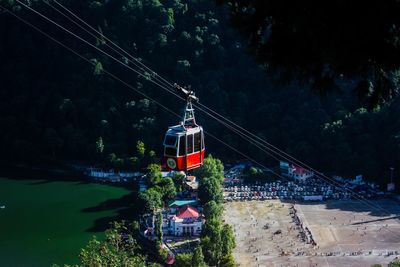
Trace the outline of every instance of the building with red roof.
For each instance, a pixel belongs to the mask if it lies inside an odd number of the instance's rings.
[[[193,207],[189,205],[187,205],[179,209],[178,213],[177,213],[176,217],[181,219],[192,218],[197,219],[199,216],[199,212]]]
[[[202,227],[204,223],[204,219],[197,209],[189,205],[185,205],[177,210],[176,214],[170,216],[168,224],[168,233],[177,236],[197,236],[201,234]]]
[[[314,172],[311,171],[301,167],[291,164],[289,168],[288,169],[288,176],[298,180],[304,180],[310,178],[314,176]]]
[[[284,161],[280,161],[280,170],[282,175],[285,176],[290,177],[297,180],[305,180],[314,176],[314,172],[296,165]]]

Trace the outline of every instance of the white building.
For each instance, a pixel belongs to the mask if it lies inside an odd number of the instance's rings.
[[[100,180],[104,182],[126,182],[134,180],[139,178],[143,176],[145,174],[138,172],[126,172],[116,171],[112,169],[105,171],[101,169],[91,168],[89,168],[89,169],[85,171],[85,174],[95,179]]]
[[[291,164],[289,168],[288,167],[288,172],[287,176],[297,180],[305,180],[314,176],[314,172],[311,171],[295,165]]]
[[[189,205],[186,205],[179,209],[176,215],[169,215],[168,222],[168,226],[167,228],[168,234],[176,236],[199,236],[201,233],[202,227],[205,221],[202,215],[198,211],[197,209]]]

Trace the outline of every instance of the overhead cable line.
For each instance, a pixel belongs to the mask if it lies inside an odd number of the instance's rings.
[[[247,134],[252,136],[256,139],[256,143],[268,149],[273,153],[277,154],[289,162],[296,163],[302,167],[307,168],[317,174],[324,176],[325,179],[331,179],[324,175],[310,166],[296,158],[288,154],[284,151],[276,147],[270,143],[256,135],[220,114],[212,109],[201,103],[197,103],[196,107],[200,110],[204,112],[203,109],[207,110],[211,113],[220,118],[220,120],[211,115],[206,112],[205,113],[233,131],[235,131],[239,135],[239,131],[235,130],[235,128],[229,125],[229,123],[236,127]],[[78,16],[56,0],[50,0],[57,4],[65,10],[74,17],[94,31],[102,38],[108,41],[121,51],[127,56],[138,63],[144,68],[152,74],[154,74],[154,77],[171,87],[171,89],[174,89],[174,85],[170,82],[165,79],[150,68],[113,42],[113,41],[108,38],[101,32],[97,30],[92,26]],[[98,37],[83,27],[78,23],[57,9],[46,1],[44,2],[52,7],[75,24],[96,38]],[[164,87],[164,89],[169,91],[171,93],[175,93],[171,91]],[[111,48],[115,51],[115,49],[110,46],[106,44],[107,46]],[[275,159],[280,160],[274,157],[269,153],[267,153]],[[185,98],[175,95],[183,100]],[[222,120],[228,121],[224,123]],[[333,182],[337,183],[336,181]]]
[[[94,34],[71,18],[67,15],[46,1],[44,2],[79,27],[91,35],[92,37],[97,38],[101,37],[108,41],[125,54],[122,54],[113,47],[106,43],[105,45],[110,48],[115,52],[122,56],[127,56],[134,60],[151,73],[160,81],[164,82],[171,88],[164,88],[166,87],[159,84],[155,84],[171,93],[182,100],[186,100],[177,94],[172,90],[175,86],[170,82],[163,78],[150,68],[113,42],[102,33],[97,30],[93,27],[60,3],[55,0],[51,0],[56,3],[70,14],[94,31],[100,36]],[[254,141],[249,141],[248,137],[230,125],[228,124],[230,123],[248,134],[253,134],[245,129],[219,114],[201,103],[196,103],[198,104],[194,104],[198,109],[206,114],[237,134],[242,138],[250,142],[276,160],[280,160],[269,152],[264,149],[257,146],[258,143],[265,147],[263,144],[256,140]],[[208,112],[202,109],[206,109],[222,119],[217,118]],[[128,61],[131,62],[137,66],[135,63],[130,60]],[[229,123],[222,121],[224,120],[228,121]],[[276,152],[272,150],[273,153],[278,153]],[[127,67],[125,63],[124,65]]]
[[[169,82],[163,78],[147,66],[138,59],[122,48],[115,43],[100,31],[95,29],[95,28],[85,21],[78,16],[56,0],[50,0],[48,1],[44,0],[45,3],[70,21],[93,37],[97,39],[101,38],[105,40],[104,44],[115,52],[124,57],[130,62],[145,72],[149,73],[152,77],[156,79],[162,84],[173,87],[173,85]],[[70,17],[59,9],[50,3],[51,1],[55,3],[79,21],[79,22]],[[91,31],[81,25],[80,22],[87,26]],[[93,30],[96,34],[92,32]],[[110,43],[111,45],[107,44]]]
[[[305,163],[281,150],[270,143],[230,120],[212,109],[201,103],[194,104],[194,106],[223,125],[237,134],[242,138],[248,141],[252,139],[247,137],[248,134],[256,140],[251,141],[251,143],[270,156],[278,161],[282,159],[287,160],[292,163],[294,163],[313,171],[316,175],[329,180],[333,182],[336,186],[340,185],[337,181],[333,180]],[[125,50],[116,44],[101,32],[96,29],[56,0],[51,0],[75,18],[91,29],[93,31],[97,33],[94,34],[48,2],[43,1],[48,5],[95,38],[103,38],[113,45],[112,47],[106,43],[104,44],[122,56],[126,56],[132,59],[128,61],[131,62],[137,67],[139,63],[141,69],[149,72],[156,79],[158,83],[164,83],[164,86],[159,86],[183,100],[186,100],[174,92],[174,85],[165,79]],[[276,154],[282,158],[279,159],[271,154],[272,153]],[[114,46],[123,53],[119,52],[113,47]],[[165,88],[165,85],[169,86],[171,88]],[[208,112],[204,111],[205,108]],[[235,129],[236,126],[239,130]],[[241,133],[242,130],[245,134]],[[267,148],[270,152],[266,151]],[[212,116],[213,113],[216,116]],[[261,145],[264,148],[260,148]]]
[[[169,89],[174,89],[174,85],[170,82],[165,79],[126,51],[120,47],[108,38],[101,32],[97,30],[93,27],[60,3],[56,0],[52,0],[70,14],[99,35],[94,34],[71,18],[67,15],[46,1],[44,2],[79,27],[88,33],[95,38],[101,37],[108,41],[121,51],[125,54],[124,55],[119,52],[113,47],[105,43],[105,45],[122,56],[127,56],[138,63],[144,68],[151,73],[160,81],[165,82],[170,88],[166,88],[163,86],[159,86],[183,100],[185,100],[184,98],[178,95],[172,90]],[[267,142],[255,135],[238,125],[211,109],[200,103],[199,103],[193,105],[209,116],[213,118],[222,124],[229,129],[233,131],[241,137],[246,139],[247,135],[242,134],[242,133],[230,125],[229,123],[233,124],[233,125],[246,133],[256,137],[258,139],[265,142]],[[259,148],[269,155],[275,159],[279,161],[280,160],[264,149]],[[207,109],[212,113],[221,118],[222,119],[217,118],[202,109]],[[265,147],[263,144],[258,142],[260,141],[254,140],[257,142],[250,142],[256,146],[259,144]],[[279,151],[285,153],[268,143],[266,143]],[[128,61],[131,62],[137,66],[135,63],[130,60]],[[278,153],[276,152],[272,150],[273,153]],[[226,120],[227,122],[222,121]],[[283,158],[287,160],[289,159]]]
[[[34,29],[58,44],[85,61],[94,66],[95,64],[94,62],[80,54],[71,48],[60,41],[56,39],[39,28],[17,15],[13,12],[5,8],[0,5],[0,8],[4,9],[8,13]],[[148,99],[167,111],[172,114],[181,119],[181,116],[153,98],[149,96],[144,93],[105,69],[103,69],[103,72],[111,77],[116,80],[120,82],[137,93]],[[238,150],[232,146],[228,144],[209,132],[205,131],[205,133],[211,137],[234,151],[239,154],[263,168],[268,170],[268,168],[259,162],[254,159],[250,157],[246,154]],[[281,175],[272,171],[270,172],[283,179],[288,179]]]
[[[204,108],[197,108],[212,118],[216,120],[234,132],[271,156],[273,155],[258,146],[261,146],[267,149],[271,152],[287,160],[292,163],[296,163],[287,158],[286,155],[298,162],[302,165],[307,167],[307,165],[303,163],[299,160],[289,155],[282,151],[250,132],[231,121],[213,110],[202,104],[199,105]],[[123,62],[110,55],[101,49],[95,46],[79,36],[50,19],[49,18],[18,0],[15,0],[19,3],[32,11],[75,37],[99,51],[108,56],[119,63],[133,71],[139,75],[147,79],[148,77],[144,74],[134,69]],[[309,169],[314,171],[317,177],[324,180],[329,180],[334,183],[326,182],[337,187],[343,187],[345,191],[349,192],[355,196],[360,196],[359,194],[350,189],[345,188],[339,183],[322,174],[323,177],[321,177],[321,173],[308,166]],[[183,100],[184,99],[169,88],[167,88],[163,85],[158,82],[151,79],[148,80],[155,84],[173,94],[177,97]],[[224,120],[229,122],[240,129],[240,130],[235,129],[232,125],[229,125],[229,123],[225,122],[206,111],[203,109],[206,109],[215,114]],[[172,89],[172,84],[170,83],[146,66],[147,69],[154,74],[154,76],[160,77],[169,84]],[[240,131],[241,130],[248,134],[256,137],[257,139],[249,137],[245,134]],[[264,144],[268,144],[279,151],[276,151]],[[362,195],[360,200],[368,202]],[[104,36],[103,34],[98,32],[93,28],[91,28],[102,36]],[[138,61],[141,65],[145,66],[143,62]],[[385,210],[378,206],[375,207]],[[126,50],[125,53],[130,54]],[[112,43],[117,47],[117,44]],[[387,213],[391,214],[390,212],[386,211]],[[132,55],[131,58],[135,59]],[[275,159],[280,160],[275,157]]]
[[[135,70],[125,63],[123,61],[119,60],[105,52],[105,51],[90,43],[86,40],[77,35],[59,24],[48,18],[39,12],[22,3],[18,0],[15,0],[22,4],[50,22],[87,44],[99,51],[110,57],[119,63],[133,71],[139,75],[143,77],[147,78],[143,72],[143,74],[136,70]],[[144,64],[132,56],[109,39],[103,34],[95,29],[91,26],[85,22],[72,12],[58,2],[53,0],[55,2],[66,10],[71,14],[93,30],[100,36],[105,38],[107,40],[124,53],[134,60],[139,63],[156,77],[160,77],[162,81],[168,84],[168,86],[173,87],[172,83],[169,82],[163,78]],[[227,123],[213,116],[202,108],[199,107],[197,108],[229,129],[233,131],[241,137],[257,147],[257,144],[253,141],[249,140],[246,135],[243,134],[239,131]],[[76,25],[88,33],[95,38],[99,37],[86,29],[81,25],[74,20],[69,17],[64,13],[49,3],[50,2],[45,1],[45,3],[61,14]],[[164,87],[166,86],[161,85],[159,81],[155,82],[156,81],[150,80],[155,84],[179,98],[185,101],[185,99],[176,93],[171,89]],[[259,148],[270,156],[279,161],[279,159],[264,149],[263,148]],[[106,44],[106,46],[110,48],[121,56],[125,56],[118,51],[110,45]],[[133,63],[137,66],[135,63],[130,60],[128,61]]]

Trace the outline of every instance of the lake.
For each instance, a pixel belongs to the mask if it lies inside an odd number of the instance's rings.
[[[88,183],[76,181],[28,180],[20,180],[8,179],[0,177],[0,206],[5,205],[5,209],[0,209],[0,266],[50,266],[55,263],[60,265],[78,263],[78,255],[81,248],[86,245],[89,239],[94,235],[103,238],[103,231],[107,226],[109,221],[118,220],[127,216],[133,217],[132,208],[133,191],[120,187],[102,184]]]

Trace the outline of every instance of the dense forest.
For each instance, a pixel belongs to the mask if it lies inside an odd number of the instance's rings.
[[[238,28],[248,42],[249,50],[268,73],[278,79],[285,80],[295,80],[310,84],[312,89],[318,92],[322,92],[343,89],[343,85],[338,81],[345,79],[354,81],[352,87],[360,98],[371,106],[392,100],[398,93],[400,72],[399,19],[400,4],[397,0],[379,1],[370,1],[363,4],[342,0],[318,2],[310,1],[302,1],[294,3],[290,1],[262,0],[217,0],[228,4],[231,15],[232,25]]]
[[[235,26],[231,6],[217,5],[214,1],[196,0],[127,0],[91,1],[66,0],[61,2],[122,47],[169,81],[191,86],[203,103],[278,147],[308,163],[320,171],[346,176],[361,174],[369,178],[384,181],[389,175],[389,168],[400,161],[400,99],[391,93],[390,101],[375,101],[373,107],[367,102],[359,101],[353,88],[359,88],[360,79],[337,76],[332,76],[340,90],[327,91],[323,94],[316,94],[322,86],[312,82],[297,82],[287,79],[285,84],[278,82],[272,74],[265,71],[265,64],[253,57],[252,44]],[[138,160],[161,156],[163,136],[168,126],[178,123],[178,119],[148,99],[136,93],[106,74],[104,70],[109,71],[176,112],[182,112],[183,102],[118,64],[111,59],[54,26],[14,1],[4,0],[0,4],[91,60],[91,65],[20,21],[4,10],[0,10],[0,126],[1,161],[6,162],[26,162],[34,164],[53,162],[78,161],[92,164],[107,159],[119,167],[138,168]],[[200,112],[196,112],[198,121],[205,129],[241,151],[269,166],[277,166],[278,162]],[[43,1],[32,0],[25,3],[115,56],[105,45],[105,39],[92,37],[58,14]],[[207,150],[227,161],[244,158],[206,135]],[[398,88],[395,82],[390,91]]]

